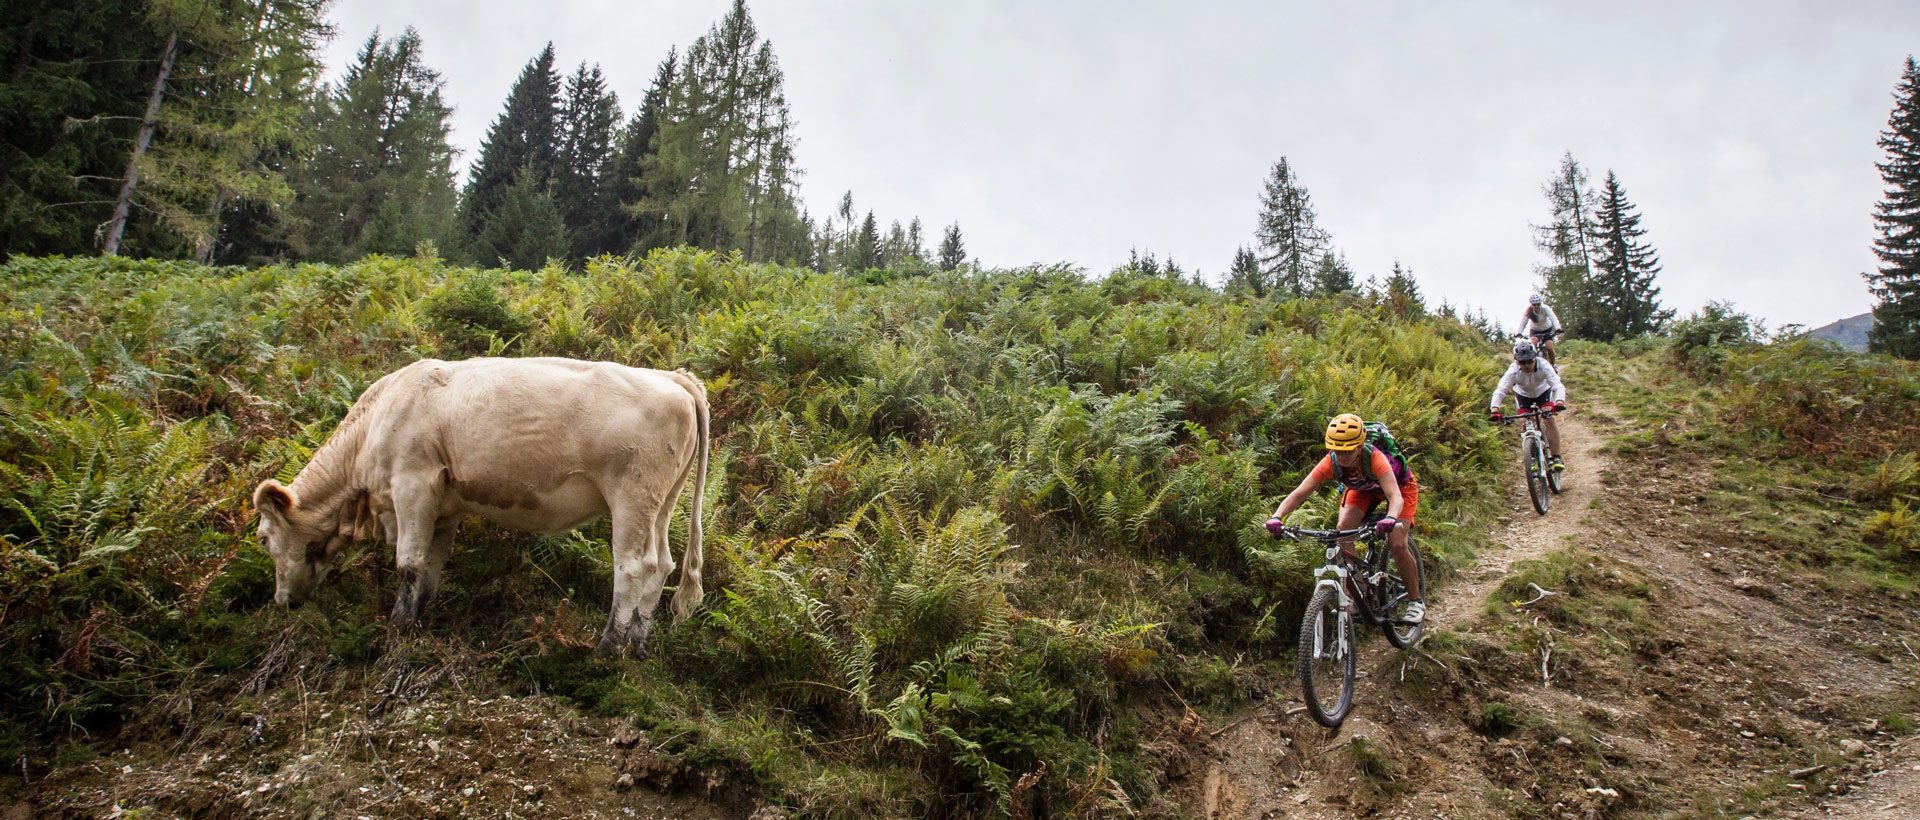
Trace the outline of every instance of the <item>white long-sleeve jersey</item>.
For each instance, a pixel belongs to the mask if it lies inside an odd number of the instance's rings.
[[[1529,335],[1529,331],[1544,333],[1557,330],[1561,328],[1560,322],[1551,307],[1543,303],[1537,306],[1529,306],[1529,310],[1524,314],[1516,335],[1523,336]]]
[[[1567,394],[1555,368],[1542,357],[1535,360],[1535,369],[1530,373],[1522,369],[1519,363],[1511,363],[1493,393],[1491,405],[1492,410],[1499,410],[1509,392],[1529,399],[1550,398],[1555,401],[1565,401]]]

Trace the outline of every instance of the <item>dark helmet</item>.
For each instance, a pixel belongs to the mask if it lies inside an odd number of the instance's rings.
[[[1535,360],[1538,354],[1534,345],[1529,341],[1522,340],[1515,344],[1513,350],[1513,358],[1515,362],[1524,364]]]

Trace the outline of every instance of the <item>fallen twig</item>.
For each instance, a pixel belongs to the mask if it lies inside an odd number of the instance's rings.
[[[1252,719],[1253,715],[1248,715],[1210,732],[1208,737],[1216,738],[1233,728]]]
[[[1828,768],[1828,764],[1821,764],[1794,770],[1788,773],[1789,778],[1799,780],[1804,780]]]

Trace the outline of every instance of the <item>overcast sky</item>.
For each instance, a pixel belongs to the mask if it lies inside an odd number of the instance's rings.
[[[1135,2],[1107,0],[908,3],[885,0],[761,0],[749,9],[781,61],[798,132],[803,201],[816,215],[831,211],[843,190],[882,221],[920,216],[931,234],[958,220],[970,254],[991,267],[1066,261],[1102,274],[1138,247],[1219,280],[1238,245],[1251,244],[1261,182],[1275,159],[1287,157],[1338,247],[1361,276],[1384,276],[1397,258],[1412,269],[1429,297],[1482,307],[1511,328],[1541,260],[1527,226],[1547,219],[1541,186],[1568,150],[1600,180],[1615,170],[1663,262],[1663,302],[1685,314],[1710,299],[1726,299],[1772,323],[1822,324],[1871,307],[1860,273],[1873,268],[1871,210],[1881,191],[1875,164],[1903,60],[1920,50],[1920,2],[1371,3]],[[518,72],[551,39],[566,71],[582,61],[601,65],[629,111],[670,46],[686,46],[725,13],[728,0],[336,0],[327,64],[336,73],[371,32],[416,27],[455,107],[455,145],[471,160]]]

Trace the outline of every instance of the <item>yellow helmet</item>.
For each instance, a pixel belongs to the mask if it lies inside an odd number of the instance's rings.
[[[1350,451],[1358,448],[1366,441],[1366,433],[1362,419],[1355,414],[1345,413],[1332,418],[1326,430],[1324,441],[1326,448],[1333,451]]]

